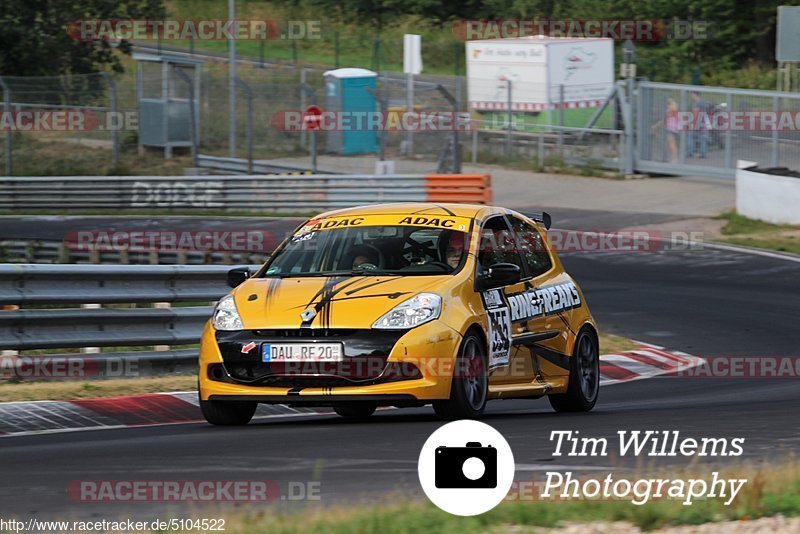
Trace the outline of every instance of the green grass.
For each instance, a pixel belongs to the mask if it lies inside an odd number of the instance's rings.
[[[26,380],[0,383],[0,402],[50,400],[66,400],[176,391],[188,391],[195,390],[197,386],[197,374],[193,374],[135,378],[96,379],[91,381],[79,380],[42,380],[32,381]]]
[[[560,121],[559,110],[554,110],[550,115],[549,121],[547,112],[541,112],[536,114],[526,113],[514,113],[512,119],[517,130],[536,132],[538,127],[553,125],[558,126]],[[598,108],[573,108],[564,110],[564,127],[581,128],[585,127],[596,112]],[[508,114],[501,112],[484,113],[485,129],[503,129],[508,120]],[[613,115],[609,107],[601,115],[595,124],[594,128],[611,128]]]
[[[723,235],[730,235],[747,234],[774,231],[793,227],[789,225],[778,225],[755,219],[751,219],[735,212],[726,212],[719,217],[729,222],[722,229]]]
[[[555,527],[565,522],[626,521],[646,530],[672,525],[692,525],[729,520],[752,519],[780,514],[787,516],[800,516],[800,467],[794,462],[776,467],[741,466],[727,469],[727,476],[749,480],[735,501],[726,508],[719,499],[698,500],[691,506],[683,506],[680,500],[659,499],[638,507],[626,501],[573,501],[505,502],[486,514],[474,517],[452,516],[425,502],[402,495],[394,496],[388,504],[308,508],[283,513],[267,511],[252,515],[241,513],[225,519],[228,532],[269,533],[294,533],[300,524],[306,533],[355,533],[378,532],[385,534],[403,534],[415,532],[429,532],[463,534],[491,532],[515,532],[531,526]],[[711,469],[672,470],[658,474],[668,478],[709,477]],[[650,477],[639,473],[625,478]]]
[[[752,247],[791,253],[800,254],[800,226],[784,225],[773,224],[758,220],[748,218],[734,212],[726,212],[719,217],[728,223],[721,229],[722,241],[729,243]]]
[[[403,33],[422,34],[424,73],[429,74],[464,74],[465,46],[453,33],[450,24],[439,26],[423,18],[407,17],[378,29],[371,26],[359,25],[347,20],[337,20],[337,13],[321,13],[319,9],[306,6],[285,7],[271,2],[239,1],[236,5],[236,19],[284,21],[319,21],[317,38],[290,39],[274,38],[260,43],[255,40],[244,40],[237,42],[237,54],[257,59],[262,56],[266,62],[277,62],[332,66],[337,64],[337,45],[339,67],[361,67],[402,72],[403,56]],[[168,17],[180,19],[227,19],[227,4],[212,0],[166,0]],[[222,39],[194,42],[195,50],[204,50],[219,53],[227,53],[227,42]],[[163,41],[164,46],[190,48],[192,42],[184,40]],[[380,43],[376,50],[376,38]]]

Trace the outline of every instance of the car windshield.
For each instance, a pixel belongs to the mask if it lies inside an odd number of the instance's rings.
[[[268,277],[350,275],[382,275],[386,274],[406,276],[452,274],[461,268],[465,258],[464,248],[468,246],[468,233],[448,229],[410,226],[362,226],[312,231],[298,232],[271,258],[261,276]]]

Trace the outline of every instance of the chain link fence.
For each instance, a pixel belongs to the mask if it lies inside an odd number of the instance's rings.
[[[618,94],[606,102],[596,94],[576,106],[563,104],[582,100],[558,87],[541,87],[547,103],[538,108],[512,107],[510,112],[501,100],[507,87],[494,80],[499,96],[491,106],[470,101],[464,76],[416,75],[411,84],[404,74],[379,72],[375,91],[376,109],[388,113],[462,113],[468,125],[460,131],[405,131],[391,128],[379,132],[379,150],[359,158],[362,163],[379,159],[416,163],[415,171],[426,172],[452,168],[455,162],[512,164],[529,170],[564,165],[607,169],[622,173],[626,145],[621,109],[625,100]],[[144,64],[125,73],[26,78],[0,76],[5,126],[0,129],[0,151],[6,174],[31,175],[137,174],[149,168],[137,165],[143,155],[156,159],[155,174],[182,173],[182,167],[167,169],[159,152],[140,148],[139,131],[147,115],[136,98],[163,94],[164,71],[156,64]],[[645,82],[637,82],[631,111],[635,128],[635,168],[640,172],[733,176],[737,160],[750,160],[765,166],[800,168],[800,127],[767,130],[763,122],[750,129],[720,127],[716,119],[734,114],[800,113],[800,94]],[[229,110],[229,82],[226,64],[210,61],[201,65],[197,91],[192,91],[193,77],[171,75],[167,98],[175,102],[194,103],[195,141],[199,154],[309,167],[310,132],[285,129],[285,113],[300,114],[310,103],[326,108],[325,68],[249,63],[239,65],[236,82],[237,108],[233,117]],[[666,125],[669,112],[682,113],[681,117],[695,117],[697,108],[705,111],[713,124],[694,129],[685,126],[672,131]],[[329,131],[316,133],[319,154],[338,155],[327,152]],[[189,157],[188,147],[174,150],[176,156]],[[354,158],[340,156],[345,168]],[[77,113],[77,123],[69,123],[70,113]],[[370,165],[362,165],[358,172],[372,171]],[[32,112],[40,114],[33,119],[21,119]],[[126,156],[132,164],[118,165]],[[236,131],[231,145],[231,127]],[[588,92],[580,87],[569,90]]]
[[[119,163],[119,151],[123,144],[136,144],[136,103],[132,84],[127,83],[131,76],[107,73],[91,74],[38,77],[0,76],[0,88],[3,93],[3,123],[0,129],[0,157],[3,161],[5,174],[13,174],[15,167],[28,169],[26,173],[62,172],[70,175],[69,162],[60,167],[49,165],[52,153],[69,153],[84,149],[97,149],[108,164],[114,167]]]
[[[800,95],[765,91],[642,82],[638,84],[637,168],[643,171],[682,174],[714,175],[732,177],[738,160],[752,161],[766,167],[784,166],[793,169],[800,169],[800,125],[795,121],[800,115]],[[781,123],[781,119],[791,119],[791,123]]]

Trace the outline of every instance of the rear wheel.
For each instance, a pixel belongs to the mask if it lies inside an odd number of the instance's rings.
[[[548,396],[552,407],[558,412],[575,412],[590,411],[594,406],[597,400],[599,391],[599,350],[597,338],[593,331],[587,327],[580,331],[576,340],[572,356],[570,360],[570,370],[567,393]]]
[[[473,333],[469,333],[464,339],[459,349],[452,381],[450,399],[443,401],[434,401],[433,406],[436,413],[440,418],[447,420],[468,419],[477,419],[483,414],[488,396],[488,378],[485,347],[480,337]]]
[[[361,402],[357,403],[342,403],[333,405],[333,409],[338,415],[349,418],[365,419],[372,415],[375,411],[377,407],[377,403],[365,402]]]
[[[256,410],[257,406],[257,402],[241,401],[206,401],[200,400],[200,405],[201,411],[206,421],[214,425],[222,425],[226,426],[239,425],[245,425],[251,420]]]

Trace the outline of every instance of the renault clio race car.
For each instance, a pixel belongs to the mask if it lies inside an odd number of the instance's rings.
[[[324,213],[300,225],[254,274],[241,267],[227,273],[233,290],[219,301],[202,335],[199,366],[199,397],[203,415],[210,423],[226,425],[249,423],[259,403],[332,407],[340,416],[367,417],[379,406],[409,407],[431,404],[442,419],[480,418],[489,399],[548,397],[555,411],[588,411],[596,404],[599,388],[598,332],[579,286],[566,272],[545,237],[551,218],[545,213],[529,217],[507,209],[480,205],[407,203],[363,206]]]

